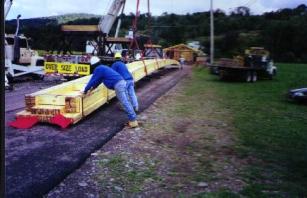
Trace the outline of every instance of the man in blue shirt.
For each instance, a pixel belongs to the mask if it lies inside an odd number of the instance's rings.
[[[126,90],[127,84],[126,86],[126,82],[121,75],[109,67],[104,65],[100,64],[100,60],[97,56],[93,56],[90,61],[92,67],[95,68],[91,78],[87,84],[85,88],[83,93],[85,94],[89,91],[96,88],[102,83],[109,89],[115,90],[116,94],[116,96],[120,102],[124,109],[128,115],[129,123],[128,123],[130,127],[137,127],[138,123],[136,119],[137,117],[132,105],[129,101]]]
[[[122,57],[120,53],[116,53],[115,56],[116,62],[113,63],[111,67],[114,70],[120,74],[126,82],[127,84],[127,91],[129,99],[136,113],[139,109],[139,107],[137,97],[135,93],[133,76],[132,75],[129,71],[125,63],[124,64],[121,60]]]

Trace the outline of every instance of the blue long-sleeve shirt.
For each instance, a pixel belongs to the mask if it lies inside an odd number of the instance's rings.
[[[123,80],[123,77],[118,73],[111,68],[107,66],[103,65],[100,65],[96,67],[91,78],[86,86],[84,90],[84,94],[85,93],[92,88],[96,88],[97,87],[102,83],[109,89],[114,89],[115,84],[121,80]]]
[[[127,67],[124,63],[120,61],[115,61],[117,62],[113,63],[111,67],[112,67],[112,69],[119,73],[125,80],[133,80],[133,78]]]

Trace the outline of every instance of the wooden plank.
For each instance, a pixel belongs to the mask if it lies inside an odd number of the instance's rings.
[[[107,91],[108,91],[106,87],[103,85],[101,85],[91,92],[86,96],[81,99],[83,100],[82,102],[83,108],[82,106],[83,116],[87,116],[88,115],[98,108],[104,104],[108,101]]]
[[[72,118],[74,123],[76,123],[84,117],[88,115],[103,105],[116,96],[115,90],[108,90],[103,84],[100,85],[87,95],[81,95],[80,91],[83,91],[88,82],[91,77],[91,75],[84,77],[45,89],[25,96],[26,109],[16,114],[16,116],[37,116],[40,122],[50,122],[50,119],[55,115],[59,113],[68,118]],[[128,69],[132,74],[136,82],[153,72],[168,65],[177,65],[179,68],[179,64],[177,61],[170,59],[149,59],[151,60],[137,61],[127,64]]]
[[[97,25],[62,25],[61,28],[62,31],[66,31],[79,32],[98,32],[100,31]]]
[[[112,37],[106,37],[106,42],[113,43],[129,43],[132,41],[128,38],[122,37],[116,37],[118,38]]]
[[[147,48],[162,48],[162,46],[161,45],[151,44],[144,44],[144,47]]]

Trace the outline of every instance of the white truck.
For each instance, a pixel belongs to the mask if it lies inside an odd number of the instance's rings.
[[[221,80],[242,80],[248,82],[256,82],[258,78],[268,79],[272,80],[277,73],[277,69],[269,55],[269,51],[266,50],[262,47],[251,47],[245,51],[245,57],[237,57],[233,59],[222,58],[217,62],[211,65],[210,66],[210,70],[212,74],[217,74]]]
[[[29,45],[29,39],[23,35],[19,35],[19,19],[22,15],[17,15],[17,25],[15,34],[5,34],[5,75],[6,73],[5,80],[5,84],[6,88],[12,88],[11,83],[13,80],[13,78],[27,74],[33,74],[37,77],[43,77],[44,72],[43,69],[44,61],[44,57],[38,56],[38,52],[31,49]],[[12,5],[12,0],[5,0],[5,19]]]

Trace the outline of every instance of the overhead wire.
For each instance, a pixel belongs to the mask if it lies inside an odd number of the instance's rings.
[[[248,2],[247,6],[246,4],[245,7],[249,7],[250,9],[250,5],[251,6],[257,2],[257,0],[250,0],[252,1]]]
[[[229,8],[229,10],[233,10],[239,7],[247,7],[251,9],[251,6],[257,2],[257,0],[247,0],[246,2],[241,5],[240,5],[233,7]]]

